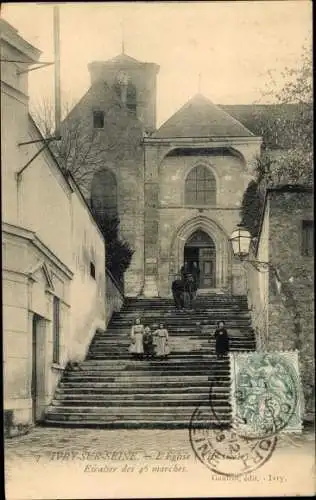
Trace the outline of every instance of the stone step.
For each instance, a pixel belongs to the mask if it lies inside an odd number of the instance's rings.
[[[147,308],[134,308],[124,309],[112,316],[113,320],[119,317],[126,316],[131,318],[135,318],[139,316],[144,317],[142,316],[150,317],[150,315],[157,316],[164,314],[169,316],[190,318],[200,316],[207,315],[215,317],[223,315],[233,315],[237,316],[240,314],[249,314],[249,310],[247,306],[243,307],[237,306],[235,307],[210,305],[203,307],[199,307],[195,306],[191,309],[186,308],[184,309],[178,309],[174,306],[168,307],[154,307],[150,306]]]
[[[94,339],[89,347],[91,348],[104,346],[105,347],[121,347],[125,348],[130,346],[130,338],[126,336],[126,338],[122,338],[116,340],[112,338]],[[172,341],[174,345],[176,345],[182,342],[191,343],[199,343],[203,346],[208,346],[210,347],[215,346],[215,339],[209,339],[204,337],[194,336],[191,335],[184,338],[180,337],[169,337],[169,345]],[[247,338],[239,339],[231,339],[230,337],[229,342],[231,347],[235,346],[239,347],[243,345],[247,346],[256,343],[254,339]]]
[[[226,305],[207,304],[204,306],[199,306],[194,303],[191,309],[188,308],[178,309],[173,305],[163,306],[157,307],[153,306],[143,307],[134,307],[124,308],[113,316],[111,317],[114,319],[124,315],[128,315],[132,317],[143,316],[143,315],[150,316],[150,314],[157,315],[161,313],[172,315],[175,317],[182,316],[191,317],[191,316],[207,314],[214,315],[237,314],[242,314],[244,313],[249,314],[249,308],[245,305],[236,305],[232,306]]]
[[[182,332],[178,334],[177,332],[169,335],[170,339],[175,339],[178,341],[190,339],[199,340],[204,342],[215,343],[214,332],[212,333],[196,330],[183,334]],[[92,339],[92,343],[100,342],[105,343],[116,344],[125,343],[130,341],[130,330],[128,331],[115,332],[111,331],[106,334],[97,336]],[[239,334],[229,335],[229,340],[232,342],[238,343],[245,341],[255,341],[255,335],[251,332],[245,332]]]
[[[88,353],[87,355],[87,359],[90,360],[105,360],[110,358],[114,359],[115,357],[118,359],[126,359],[127,353],[128,352],[122,353],[120,349],[119,351],[108,352]],[[238,349],[236,348],[231,351],[236,352],[251,352],[255,350],[255,349],[244,348]],[[198,349],[197,349],[192,351],[192,354],[197,353],[202,351]],[[187,351],[184,350],[180,353],[186,353],[187,355]],[[205,350],[206,353],[210,351],[206,350]],[[172,351],[172,355],[174,354]]]
[[[176,335],[169,335],[169,341],[173,341],[172,340],[178,344],[182,342],[200,342],[211,346],[216,344],[215,338],[209,337],[206,335],[201,335],[190,333],[192,334],[184,336]],[[129,345],[130,341],[130,335],[125,334],[124,336],[121,336],[115,339],[113,337],[107,338],[101,338],[93,339],[91,345],[98,345],[96,344],[105,345]],[[229,337],[229,342],[233,345],[239,346],[243,344],[248,344],[256,340],[252,338],[233,338],[233,339]],[[154,341],[155,344],[155,338]]]
[[[175,342],[170,341],[169,343],[170,353],[168,359],[172,360],[174,351],[185,353],[189,351],[211,353],[215,353],[215,345],[204,344],[191,341],[179,344]],[[129,347],[130,343],[125,345],[118,346],[95,345],[90,347],[88,353],[91,354],[98,354],[121,353],[129,354]],[[230,346],[230,352],[241,351],[252,351],[255,347],[255,343],[243,344]],[[130,354],[130,360],[132,357]]]
[[[184,346],[188,346],[194,347],[195,345],[210,349],[214,349],[216,344],[214,340],[210,340],[206,338],[200,338],[192,336],[182,337],[172,337],[170,335],[168,341],[170,346],[172,345],[177,352],[177,347],[180,347],[182,352]],[[91,348],[101,347],[106,348],[128,348],[130,344],[130,337],[126,337],[126,338],[115,341],[111,339],[94,340],[89,347]],[[239,348],[244,346],[246,349],[250,344],[251,346],[255,343],[255,339],[243,339],[233,340],[229,339],[230,349]],[[154,346],[156,343],[154,340]]]
[[[186,387],[180,384],[177,386],[163,385],[163,387],[149,384],[146,386],[145,384],[133,385],[126,385],[116,384],[114,387],[110,388],[108,383],[105,387],[89,387],[80,385],[75,386],[71,383],[69,388],[64,382],[56,390],[56,395],[61,394],[73,396],[79,395],[89,399],[96,396],[117,395],[124,395],[133,397],[135,394],[139,395],[160,396],[166,393],[175,395],[175,397],[192,394],[210,394],[210,384],[201,387],[201,383],[197,386],[191,386]],[[218,387],[212,388],[212,398],[215,399],[225,397],[229,394],[229,386],[225,387]]]
[[[98,349],[94,350],[88,352],[88,358],[91,359],[96,358],[102,359],[106,359],[108,355],[119,354],[123,354],[126,356],[129,350],[126,348],[125,352],[122,352],[122,348],[113,348],[111,349],[101,348]],[[240,352],[253,351],[255,347],[254,345],[250,345],[246,346],[243,346],[231,348],[231,352]],[[214,351],[214,347],[212,350],[209,346],[202,347],[204,346],[196,346],[196,348],[190,348],[192,354],[202,352],[209,352]],[[187,346],[183,345],[183,349],[181,352],[178,348],[182,346],[177,346],[178,350],[177,352],[182,354],[188,352]],[[173,349],[169,357],[170,359],[174,354]]]
[[[127,365],[124,367],[115,367],[111,366],[103,367],[93,367],[93,366],[80,369],[68,370],[64,374],[77,373],[79,377],[80,375],[92,374],[109,376],[110,375],[116,375],[120,373],[133,375],[134,374],[145,373],[155,375],[160,375],[162,372],[157,370],[158,367],[152,366],[143,367],[139,366],[137,370],[136,367]],[[193,375],[198,372],[209,374],[218,374],[229,373],[229,365],[216,367],[212,366],[198,366],[198,364],[191,366],[189,363],[186,367],[181,364],[181,368],[179,368],[175,365],[170,368],[166,366],[163,368],[163,372],[175,374],[174,373],[184,374],[186,371]]]
[[[164,323],[168,329],[172,329],[177,330],[178,328],[189,329],[193,327],[195,328],[198,323],[205,325],[215,330],[217,326],[218,321],[213,319],[208,319],[204,318],[200,320],[195,318],[191,318],[190,320],[186,320],[183,318],[176,318],[174,319],[170,318],[166,319],[165,315],[162,315],[159,320],[155,321],[152,317],[146,318],[142,318],[143,323],[153,325],[151,324],[156,324],[158,328],[159,321]],[[227,329],[239,326],[251,326],[251,317],[245,317],[241,318],[237,317],[233,317],[225,319],[225,325]],[[126,318],[120,318],[116,320],[112,320],[108,327],[111,329],[126,328],[130,327],[134,324],[133,320]]]
[[[217,295],[198,296],[194,299],[194,303],[198,305],[204,306],[208,304],[217,304],[238,305],[242,305],[247,304],[247,298],[244,296],[234,297],[225,295],[221,296]],[[154,298],[142,299],[136,298],[133,300],[129,300],[124,303],[123,308],[132,307],[132,308],[139,307],[143,307],[147,308],[156,306],[157,307],[171,306],[175,304],[172,296],[167,298]]]
[[[196,370],[205,369],[209,371],[210,369],[215,370],[221,370],[229,367],[229,360],[227,357],[223,358],[206,360],[182,360],[178,362],[171,357],[164,359],[153,358],[149,359],[136,360],[129,355],[127,359],[118,361],[120,362],[116,362],[113,360],[105,360],[95,365],[91,359],[78,364],[78,366],[73,368],[67,368],[65,372],[73,371],[80,372],[91,369],[95,370],[112,370],[116,371],[133,370],[137,371],[142,370],[178,370],[189,369]]]
[[[101,381],[105,379],[114,378],[119,381],[123,377],[129,377],[132,384],[138,377],[162,377],[164,381],[166,377],[173,376],[181,377],[188,376],[194,377],[199,376],[203,376],[212,377],[215,381],[221,377],[224,379],[229,378],[230,374],[229,369],[219,371],[212,371],[200,370],[192,371],[194,370],[179,371],[175,370],[164,373],[155,371],[147,371],[143,370],[136,373],[136,372],[127,371],[123,372],[117,371],[118,372],[110,371],[96,371],[76,372],[78,371],[65,373],[65,380],[81,379],[82,380],[97,378]]]
[[[119,429],[130,430],[145,429],[152,430],[173,429],[175,430],[192,428],[207,429],[218,429],[223,430],[224,428],[231,429],[231,419],[221,420],[220,425],[215,418],[211,421],[194,423],[193,427],[188,421],[161,420],[155,421],[147,421],[128,420],[124,419],[124,421],[114,419],[109,422],[104,422],[97,419],[93,420],[91,419],[87,420],[77,419],[70,420],[62,418],[63,419],[58,420],[54,418],[49,418],[42,425],[48,428],[56,429],[60,428],[83,429],[105,429],[112,430]]]
[[[167,328],[170,338],[182,338],[193,337],[202,339],[207,340],[215,340],[215,329],[204,326],[200,327],[184,328],[173,329]],[[117,329],[109,328],[107,332],[102,334],[98,333],[94,336],[92,340],[98,339],[102,340],[111,338],[117,340],[117,341],[126,339],[130,337],[131,331],[131,327]],[[236,340],[251,339],[255,339],[255,334],[251,329],[247,328],[239,328],[234,331],[231,329],[228,330],[228,338]],[[151,329],[152,333],[154,332],[154,329]]]
[[[195,352],[215,353],[215,347],[193,343],[189,343],[178,345],[169,341],[170,353],[168,359],[172,360],[173,353],[176,348],[178,352],[187,353],[190,349],[190,351]],[[88,355],[103,355],[106,359],[107,355],[118,353],[124,353],[129,356],[132,361],[133,357],[129,352],[129,345],[125,346],[115,347],[107,346],[94,346],[89,349]],[[249,351],[254,350],[256,344],[250,344],[246,345],[243,345],[239,347],[234,346],[230,348],[230,352],[245,351]]]
[[[202,419],[192,424],[190,417],[180,419],[176,418],[160,416],[153,418],[143,417],[142,419],[124,416],[118,417],[109,416],[104,418],[99,416],[95,417],[90,415],[75,414],[71,415],[54,414],[46,416],[45,426],[50,427],[86,428],[122,429],[176,429],[201,428],[209,429],[212,428],[216,429],[231,428],[231,416],[222,415],[219,422],[215,416],[211,416],[203,421]]]
[[[142,314],[142,318],[155,318],[158,322],[161,318],[161,314],[163,313],[164,320],[168,319],[168,321],[176,321],[185,320],[189,321],[208,320],[213,322],[228,319],[232,320],[237,319],[248,319],[250,315],[249,311],[245,310],[239,311],[241,310],[222,311],[216,310],[191,311],[190,313],[182,311],[169,311],[171,310],[161,311],[147,311]],[[111,322],[118,322],[122,320],[134,322],[139,315],[133,311],[130,312],[120,313],[111,318]]]
[[[171,406],[162,407],[158,406],[138,406],[136,405],[123,407],[119,405],[117,406],[106,407],[92,406],[50,406],[47,411],[47,415],[54,414],[72,415],[79,414],[83,415],[90,414],[106,418],[112,416],[124,418],[124,416],[132,416],[140,418],[144,416],[149,417],[160,417],[168,415],[174,418],[190,417],[196,409],[197,407],[193,405],[189,406],[179,405],[175,407]],[[222,407],[220,408],[216,408],[216,413],[219,417],[222,415],[231,415],[231,407]],[[199,403],[199,406],[203,406],[210,407],[207,400],[204,405]],[[212,412],[210,408],[210,415]]]
[[[210,385],[210,380],[215,385],[219,386],[230,383],[229,377],[223,378],[222,374],[220,377],[213,376],[211,377],[207,375],[196,375],[192,376],[192,374],[188,375],[170,375],[158,378],[154,376],[134,376],[132,382],[130,375],[126,374],[125,376],[115,377],[102,377],[98,376],[90,377],[87,376],[83,377],[63,377],[63,382],[83,384],[86,383],[92,384],[97,387],[99,383],[130,383],[128,384],[152,383],[160,381],[164,384],[172,382],[190,383],[197,382],[208,382]]]
[[[121,371],[108,370],[104,371],[96,371],[92,370],[84,372],[82,371],[69,371],[64,374],[66,380],[77,378],[87,379],[88,378],[92,379],[98,377],[101,379],[115,377],[116,379],[129,376],[131,382],[138,378],[143,376],[160,377],[164,378],[171,376],[189,376],[193,377],[198,376],[211,376],[215,379],[226,376],[229,377],[230,372],[229,368],[223,369],[221,371],[201,370],[197,368],[196,369],[176,370],[166,370],[162,371],[154,370],[141,370],[137,371],[133,370]]]
[[[161,369],[170,368],[180,370],[187,367],[198,368],[204,368],[214,370],[222,370],[223,368],[228,368],[229,362],[227,358],[225,359],[220,359],[204,360],[204,359],[189,361],[191,360],[176,360],[170,359],[158,361],[159,360],[142,360],[142,362],[129,360],[121,361],[106,360],[102,362],[84,361],[78,364],[78,370],[68,370],[71,371],[81,371],[92,370],[94,371],[99,370],[101,371],[110,369],[118,371],[121,370],[125,370],[136,369],[136,370],[148,368],[148,369],[157,368]]]
[[[232,352],[254,351],[255,339],[246,297],[234,297],[227,295],[208,295],[195,299],[191,310],[175,310],[173,299],[127,299],[122,310],[113,315],[106,332],[98,331],[90,344],[86,359],[73,368],[65,370],[52,402],[47,411],[45,423],[51,426],[121,428],[188,428],[193,413],[198,406],[205,407],[205,418],[194,424],[196,428],[218,427],[219,422],[229,427],[231,421],[230,392],[231,388],[229,356],[218,360],[214,352],[215,346],[214,332],[219,320],[224,320],[230,337],[230,347]],[[169,344],[171,349],[171,355],[165,360],[151,359],[136,360],[128,353],[131,326],[138,315],[145,324],[156,325],[161,321],[166,325],[170,334]],[[212,401],[216,414],[210,410],[210,390],[212,390]]]
[[[171,335],[170,333],[170,338],[184,339],[191,338],[215,343],[215,336],[214,332],[209,332],[204,329],[201,332],[200,328],[195,330],[189,330],[186,332],[178,331]],[[126,342],[130,337],[130,329],[118,332],[113,331],[108,331],[107,334],[98,334],[93,337],[92,341],[95,342],[99,341],[112,342],[114,343],[119,342]],[[237,334],[234,331],[234,334],[228,334],[229,338],[232,342],[237,342],[253,340],[255,339],[253,332],[241,332]]]
[[[141,392],[141,390],[154,391],[161,390],[165,391],[167,387],[170,391],[174,390],[176,391],[180,389],[184,392],[192,388],[192,390],[197,389],[197,390],[204,389],[210,390],[212,383],[212,392],[226,391],[230,390],[230,380],[221,380],[215,381],[209,380],[209,377],[202,377],[202,380],[196,380],[197,376],[188,380],[183,380],[180,376],[180,380],[168,380],[168,384],[166,386],[166,381],[161,381],[160,379],[146,380],[134,380],[132,386],[129,379],[125,381],[115,381],[105,382],[99,381],[94,383],[92,386],[90,382],[83,381],[79,379],[70,381],[63,380],[60,383],[59,388],[63,389],[89,391],[99,391],[111,390],[115,391],[119,390],[130,391],[137,390]]]
[[[214,353],[199,353],[195,354],[189,353],[185,354],[181,352],[181,353],[176,354],[173,352],[172,356],[167,358],[166,360],[161,360],[153,359],[149,361],[145,359],[142,360],[142,363],[151,365],[156,364],[163,367],[162,363],[170,363],[177,364],[178,367],[183,363],[189,362],[196,363],[201,362],[210,363],[216,365],[221,365],[230,361],[228,357],[218,359]],[[112,359],[110,358],[102,360],[85,360],[78,362],[79,366],[105,366],[111,363],[117,365],[117,364],[136,363],[136,361],[132,361],[130,354],[126,355],[117,361],[117,358]]]
[[[106,397],[93,398],[89,399],[76,397],[75,398],[59,395],[59,397],[55,397],[51,404],[54,406],[72,406],[79,407],[77,406],[88,407],[104,407],[109,408],[115,406],[126,407],[130,407],[134,406],[138,407],[147,406],[150,404],[160,407],[180,406],[191,406],[195,404],[204,405],[209,405],[209,396],[207,395],[190,395],[177,398],[174,395],[157,398],[149,398],[148,395],[128,398],[118,396],[110,398]],[[216,409],[220,408],[229,407],[229,401],[224,399],[218,399],[213,401],[214,407],[216,404]]]
[[[171,355],[167,359],[175,362],[179,360],[181,363],[185,357],[188,360],[192,359],[196,361],[202,357],[210,360],[215,360],[217,357],[214,351],[190,351],[186,352],[180,351],[173,351]],[[104,363],[108,361],[131,361],[132,359],[131,355],[125,352],[121,352],[118,354],[113,353],[109,353],[106,357],[99,359],[90,359],[86,358],[85,363],[100,363],[98,364]],[[225,357],[223,360],[219,359],[219,361],[226,362],[227,360]],[[147,362],[144,358],[141,363],[145,363]],[[252,349],[248,350],[252,352]]]
[[[234,296],[226,294],[210,294],[202,296],[197,295],[194,300],[198,303],[204,304],[209,302],[234,304],[247,303],[247,297],[244,295],[237,296],[237,295]],[[130,306],[134,307],[144,305],[147,307],[149,305],[156,305],[160,306],[174,303],[173,297],[171,296],[162,298],[160,297],[154,298],[143,298],[139,297],[129,298],[124,302],[124,307]]]

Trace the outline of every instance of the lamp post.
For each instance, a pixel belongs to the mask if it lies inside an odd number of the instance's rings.
[[[231,235],[230,238],[234,255],[240,259],[243,262],[251,264],[254,267],[260,272],[267,271],[271,268],[275,269],[269,262],[265,262],[256,260],[248,260],[250,246],[251,242],[251,235],[249,231],[240,223],[234,230]]]

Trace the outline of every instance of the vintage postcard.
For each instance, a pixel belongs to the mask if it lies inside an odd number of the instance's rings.
[[[1,132],[4,422],[5,492],[7,500],[151,498],[310,496],[315,494],[314,263],[313,172],[312,2],[303,1],[197,2],[2,3],[1,10]]]

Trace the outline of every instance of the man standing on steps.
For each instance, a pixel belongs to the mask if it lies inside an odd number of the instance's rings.
[[[193,262],[192,269],[191,271],[195,286],[196,291],[198,287],[199,287],[200,275],[200,270],[197,262]]]
[[[181,277],[181,280],[184,282],[186,282],[190,273],[189,272],[188,264],[186,260],[180,270]]]

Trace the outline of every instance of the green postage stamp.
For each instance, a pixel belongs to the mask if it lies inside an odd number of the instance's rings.
[[[261,437],[282,432],[302,432],[303,398],[299,373],[298,351],[287,352],[250,352],[238,353],[234,352],[230,354],[230,362],[232,378],[231,398],[234,426],[238,432],[250,437]]]

